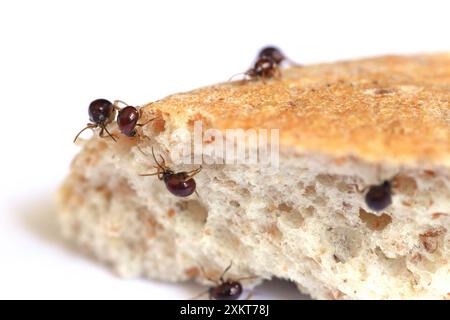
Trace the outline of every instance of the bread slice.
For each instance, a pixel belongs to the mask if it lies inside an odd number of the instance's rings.
[[[258,278],[243,282],[246,287],[257,285],[261,280],[276,277],[294,281],[301,291],[319,299],[449,299],[450,292],[450,54],[404,56],[389,56],[355,61],[287,68],[280,79],[261,81],[234,81],[171,96],[143,107],[143,117],[148,119],[156,114],[161,116],[142,128],[139,138],[120,137],[117,143],[96,136],[82,143],[83,148],[73,161],[70,173],[58,193],[61,226],[65,235],[125,276],[140,276],[171,281],[196,280],[208,285],[207,277],[217,278],[232,260],[233,265],[226,277],[233,279],[252,275]],[[279,129],[279,168],[262,163],[220,164],[221,154],[210,154],[200,173],[195,176],[198,195],[181,198],[169,193],[164,183],[155,177],[143,177],[138,174],[154,171],[151,149],[164,157],[168,165],[176,171],[191,170],[199,166],[175,163],[180,147],[190,143],[191,134],[197,121],[202,121],[203,129],[214,128],[223,133],[227,129]],[[393,187],[392,204],[380,212],[371,210],[365,202],[363,189],[385,180],[391,181]],[[187,134],[178,134],[180,128],[188,129]],[[205,137],[204,146],[212,143]]]

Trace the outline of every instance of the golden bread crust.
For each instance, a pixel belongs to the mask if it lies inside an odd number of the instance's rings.
[[[450,166],[450,53],[437,55],[389,56],[353,61],[288,68],[283,70],[282,78],[264,81],[235,81],[202,88],[186,93],[176,94],[146,106],[146,113],[160,110],[171,129],[179,127],[192,127],[194,120],[203,120],[204,127],[222,130],[235,128],[280,129],[280,144],[285,147],[291,147],[301,152],[316,152],[340,158],[350,156],[371,162],[390,162],[403,165],[420,164]]]

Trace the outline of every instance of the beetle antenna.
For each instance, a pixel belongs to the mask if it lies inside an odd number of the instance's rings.
[[[164,171],[166,170],[165,166],[165,162],[163,157],[160,155],[161,159],[162,157],[163,162],[161,165],[156,158],[155,154],[154,153],[154,149],[152,146],[152,155],[155,162],[160,169]]]
[[[220,281],[222,282],[224,281],[224,277],[225,275],[229,270],[232,266],[233,262],[231,261],[227,268],[225,269],[220,277]]]
[[[104,129],[111,138],[112,140],[116,142],[117,141],[114,137],[108,130],[105,125],[104,127],[103,125],[102,129]]]
[[[86,124],[88,125],[80,131],[75,137],[73,141],[73,143],[75,143],[80,135],[81,135],[81,133],[88,129],[91,129],[96,127],[96,125],[94,124],[88,123],[90,124]]]
[[[248,71],[244,72],[237,73],[231,76],[228,80],[228,82],[232,81],[233,79],[234,78],[240,75],[248,75]]]

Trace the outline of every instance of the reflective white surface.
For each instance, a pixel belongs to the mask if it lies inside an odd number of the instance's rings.
[[[55,212],[52,199],[54,191],[67,172],[70,161],[78,149],[72,143],[73,136],[87,123],[87,104],[95,98],[121,99],[133,104],[141,104],[161,98],[172,93],[227,80],[230,76],[247,68],[262,45],[271,44],[279,45],[289,57],[302,64],[390,53],[411,53],[429,51],[450,51],[448,40],[450,1],[307,1],[224,1],[220,3],[209,1],[159,1],[94,1],[19,0],[0,2],[0,102],[1,106],[0,135],[1,148],[0,167],[0,298],[190,298],[203,289],[193,284],[170,284],[133,279],[121,280],[108,269],[61,240],[54,218]],[[279,281],[257,288],[254,298],[302,298],[292,284]]]

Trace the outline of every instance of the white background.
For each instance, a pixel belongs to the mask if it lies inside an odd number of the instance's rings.
[[[445,1],[282,1],[131,1],[49,1],[1,0],[0,5],[0,136],[1,142],[0,189],[0,298],[190,298],[202,289],[192,284],[182,285],[119,279],[107,268],[82,254],[75,248],[61,240],[54,218],[53,193],[67,172],[70,160],[78,150],[72,143],[73,136],[87,121],[87,105],[95,98],[121,99],[133,104],[142,104],[176,92],[227,80],[231,75],[246,69],[260,47],[266,44],[277,44],[288,56],[301,63],[311,63],[390,53],[406,53],[450,51],[450,1]],[[254,298],[302,298],[291,284],[276,282],[257,289]]]

